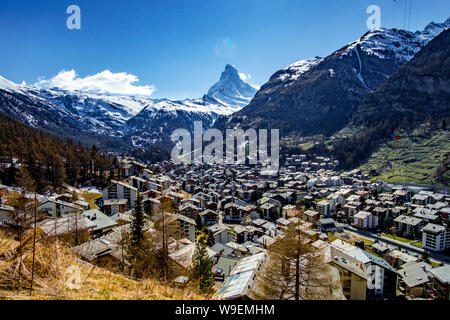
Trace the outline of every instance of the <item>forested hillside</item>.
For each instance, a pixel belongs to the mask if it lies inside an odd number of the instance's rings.
[[[23,165],[36,183],[38,190],[58,189],[65,183],[76,186],[91,181],[100,186],[106,183],[111,174],[113,167],[111,157],[98,152],[97,148],[94,146],[89,150],[82,145],[71,140],[67,141],[31,127],[27,126],[0,113],[0,180],[6,185],[16,185],[19,172],[18,168]]]

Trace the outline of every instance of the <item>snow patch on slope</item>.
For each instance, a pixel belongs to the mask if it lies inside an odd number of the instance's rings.
[[[319,57],[315,57],[307,59],[298,61],[288,66],[278,73],[275,79],[280,81],[285,82],[284,86],[288,86],[298,79],[302,75],[316,65],[320,63],[323,59]]]
[[[342,55],[343,56],[351,54],[358,47],[364,52],[369,55],[373,55],[381,59],[385,59],[386,56],[392,54],[399,60],[405,62],[410,61],[426,44],[443,31],[450,27],[450,18],[442,23],[431,23],[422,31],[411,32],[403,30],[379,28],[366,33],[364,36],[350,44]]]

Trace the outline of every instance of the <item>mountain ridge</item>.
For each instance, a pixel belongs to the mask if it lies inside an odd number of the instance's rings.
[[[326,136],[330,136],[345,127],[351,120],[359,105],[369,93],[375,90],[391,75],[407,62],[440,32],[450,27],[450,18],[443,23],[431,23],[422,31],[413,32],[396,29],[376,29],[368,32],[357,40],[346,45],[324,58],[312,58],[293,80],[289,77],[281,78],[289,67],[275,73],[266,84],[264,84],[249,104],[241,110],[230,116],[221,118],[215,126],[220,129],[230,127],[280,129],[283,136],[293,134],[305,136],[321,134]]]
[[[227,65],[218,82],[209,89],[208,93],[203,98],[178,100],[157,99],[129,96],[95,94],[77,91],[69,91],[56,88],[42,89],[35,86],[16,84],[0,76],[0,111],[31,126],[49,131],[58,135],[77,136],[81,134],[95,137],[101,137],[122,139],[125,144],[134,147],[144,147],[159,141],[165,141],[172,131],[179,128],[185,128],[189,130],[193,121],[203,121],[206,128],[212,125],[220,115],[227,115],[237,111],[249,101],[256,90],[240,79],[237,69],[231,65]],[[165,132],[154,130],[157,119],[168,124]],[[152,131],[151,138],[145,138]],[[158,134],[165,135],[158,138]]]

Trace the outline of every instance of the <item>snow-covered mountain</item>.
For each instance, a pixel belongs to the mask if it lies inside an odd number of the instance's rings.
[[[34,86],[19,85],[0,77],[0,110],[8,115],[34,127],[48,130],[60,134],[64,133],[71,135],[81,132],[85,134],[102,135],[116,137],[123,136],[122,132],[127,121],[148,105],[149,101],[139,98],[89,94],[81,92],[71,92],[55,88],[51,89],[41,89]]]
[[[298,61],[279,71],[272,76],[270,80],[275,84],[278,83],[285,87],[290,85],[296,80],[304,73],[308,71],[324,59],[319,57],[312,58]]]
[[[252,99],[258,90],[253,86],[242,81],[238,71],[233,65],[227,65],[218,82],[210,88],[207,94],[204,98],[204,100],[214,103],[218,103],[223,105],[245,107]]]
[[[180,128],[190,129],[196,120],[203,121],[205,128],[210,127],[219,116],[231,114],[239,110],[249,102],[257,90],[244,82],[239,77],[238,72],[234,67],[227,65],[219,82],[214,85],[202,99],[187,99],[178,101],[165,99],[149,99],[138,97],[93,94],[76,91],[67,91],[56,88],[48,89],[43,89],[32,86],[16,84],[0,76],[0,110],[8,115],[36,128],[41,128],[57,134],[78,137],[82,135],[113,137],[122,139],[125,143],[135,146],[144,146],[150,143],[166,140],[173,130]]]
[[[431,23],[422,31],[412,32],[403,30],[382,28],[369,31],[357,40],[346,45],[323,59],[318,57],[297,62],[275,73],[266,84],[264,84],[249,104],[241,110],[226,118],[222,118],[214,125],[221,129],[226,127],[261,128],[280,129],[283,134],[291,134],[310,135],[321,134],[330,135],[343,128],[349,123],[358,107],[365,98],[411,59],[436,36],[450,27],[450,18],[442,23]]]
[[[391,57],[400,61],[408,62],[427,44],[444,30],[450,27],[450,18],[442,23],[431,22],[423,31],[412,32],[403,30],[379,28],[365,34],[364,36],[348,45],[347,49],[343,52],[343,56],[350,54],[358,47],[359,47],[361,51],[369,55],[374,55],[381,59],[385,59]]]

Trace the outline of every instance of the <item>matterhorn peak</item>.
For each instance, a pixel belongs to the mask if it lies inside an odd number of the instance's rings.
[[[204,99],[213,100],[224,105],[244,107],[249,103],[256,93],[257,89],[242,80],[236,67],[228,63],[222,73],[219,82],[210,88]]]
[[[233,65],[229,64],[227,64],[224,71],[222,72],[221,79],[239,78],[239,74],[237,69]]]

